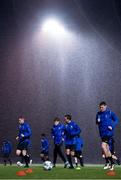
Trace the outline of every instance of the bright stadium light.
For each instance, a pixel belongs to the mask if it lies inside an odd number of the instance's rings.
[[[65,29],[61,23],[55,19],[49,19],[45,21],[42,26],[42,31],[49,34],[50,35],[54,36],[55,37],[60,36],[58,37],[65,35],[66,34],[66,30]]]

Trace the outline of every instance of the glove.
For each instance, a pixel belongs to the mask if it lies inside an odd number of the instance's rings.
[[[99,119],[98,117],[97,122],[100,123],[100,118]]]
[[[107,129],[112,130],[112,127],[110,126],[107,127],[109,128]]]
[[[24,137],[24,134],[21,134],[21,137]]]

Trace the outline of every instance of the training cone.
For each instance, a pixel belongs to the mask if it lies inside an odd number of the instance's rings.
[[[107,174],[109,176],[116,176],[116,172],[114,171],[108,171]]]
[[[19,171],[15,174],[18,176],[26,176],[26,173],[23,171]]]
[[[32,173],[34,171],[30,168],[26,170],[25,169],[25,173]]]

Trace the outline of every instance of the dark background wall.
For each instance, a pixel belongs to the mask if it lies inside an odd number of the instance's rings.
[[[101,158],[100,141],[97,128],[95,124],[95,115],[98,110],[98,105],[100,101],[105,100],[113,111],[117,114],[120,120],[121,114],[121,53],[121,1],[119,0],[62,0],[1,0],[0,3],[0,143],[6,138],[11,140],[14,146],[13,157],[15,157],[16,138],[18,123],[18,117],[23,114],[31,125],[33,133],[32,138],[32,153],[34,158],[39,158],[40,133],[46,132],[52,144],[50,136],[50,130],[55,116],[59,116],[63,122],[64,113],[71,113],[73,118],[80,126],[82,130],[82,136],[85,142],[84,149],[85,162],[92,163],[99,163],[103,162]],[[65,39],[58,40],[54,40],[43,35],[41,31],[41,24],[45,18],[51,14],[59,17],[70,33]],[[120,135],[121,127],[120,122],[116,130],[115,136],[116,142],[116,152],[121,157],[121,144]],[[50,150],[52,155],[52,147],[51,145]]]

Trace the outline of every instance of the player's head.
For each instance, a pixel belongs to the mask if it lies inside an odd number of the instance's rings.
[[[58,125],[60,122],[60,120],[57,116],[54,120],[54,125]]]
[[[3,139],[3,144],[9,143],[8,142],[6,138],[4,141]]]
[[[70,122],[72,117],[70,116],[72,115],[66,114],[64,117],[65,122],[68,123]]]
[[[45,132],[44,134],[43,132],[41,135],[42,138],[45,138],[46,136]]]
[[[21,116],[19,118],[19,124],[23,124],[25,120],[25,117]]]
[[[105,101],[101,101],[103,102],[100,102],[99,107],[100,111],[102,112],[106,111],[107,105]]]

